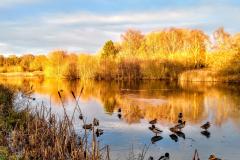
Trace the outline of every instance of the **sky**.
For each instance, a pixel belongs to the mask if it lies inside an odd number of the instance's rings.
[[[93,54],[99,51],[100,49],[107,40],[119,41],[121,35],[129,28],[140,30],[145,34],[150,32],[159,30],[168,27],[174,27],[196,29],[204,30],[209,36],[213,31],[219,27],[224,27],[225,30],[233,34],[240,31],[240,0],[0,0],[0,54],[8,55],[13,54],[21,55],[30,53],[35,54],[46,54],[53,50],[65,50],[70,52],[85,53]]]

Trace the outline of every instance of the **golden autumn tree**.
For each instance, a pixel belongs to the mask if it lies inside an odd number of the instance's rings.
[[[128,30],[127,30],[125,34],[121,35],[122,41],[122,48],[126,54],[130,56],[131,55],[136,55],[141,46],[141,44],[142,44],[144,40],[144,36],[141,32],[137,30],[130,29]]]
[[[48,63],[46,67],[45,72],[46,75],[51,77],[52,76],[58,76],[58,77],[62,76],[63,71],[63,67],[66,61],[67,54],[66,51],[61,51],[62,50],[58,51],[54,51],[48,54]]]

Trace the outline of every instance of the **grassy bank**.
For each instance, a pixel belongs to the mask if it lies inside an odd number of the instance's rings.
[[[197,82],[231,82],[240,82],[240,72],[238,75],[237,73],[233,74],[222,74],[218,72],[207,69],[204,69],[200,70],[192,70],[186,71],[180,74],[179,77],[179,81]]]
[[[74,127],[72,123],[72,118],[66,114],[65,109],[64,110],[64,118],[60,120],[55,115],[48,111],[42,106],[40,111],[35,112],[29,111],[27,106],[25,110],[17,110],[16,106],[13,106],[14,99],[15,95],[15,90],[5,86],[0,85],[0,145],[0,159],[69,159],[90,159],[97,160],[102,158],[104,149],[101,153],[97,141],[93,126],[91,131],[83,130],[85,134],[81,137],[76,134]],[[92,140],[88,142],[88,134],[92,135]],[[80,119],[81,123],[85,124],[83,120]],[[59,98],[61,98],[61,95],[59,91]],[[31,97],[25,97],[31,99]]]
[[[14,72],[0,73],[0,77],[39,77],[44,76],[44,73],[41,71],[36,71],[32,72]]]

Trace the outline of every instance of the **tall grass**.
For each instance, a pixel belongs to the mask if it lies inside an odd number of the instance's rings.
[[[35,111],[29,110],[27,106],[27,108],[18,112],[14,110],[13,102],[14,100],[14,91],[1,85],[0,88],[1,105],[0,120],[0,130],[1,144],[4,148],[6,152],[3,154],[0,149],[0,155],[5,159],[15,158],[26,159],[90,159],[95,160],[102,159],[106,153],[109,158],[109,151],[105,152],[108,147],[104,147],[100,152],[100,147],[95,134],[95,130],[94,126],[89,130],[84,129],[84,134],[81,136],[77,134],[73,124],[73,115],[71,116],[67,115],[64,104],[62,102],[62,106],[64,110],[64,119],[58,119],[56,115],[51,112],[51,109],[47,110],[45,106],[41,106],[40,110]],[[81,115],[82,113],[79,108],[77,96],[72,92],[72,94],[76,100],[76,106],[74,110],[78,110]],[[92,135],[91,141],[88,141],[88,134]],[[84,118],[79,119],[84,122],[79,124],[85,124]],[[59,98],[62,98],[60,91],[59,92]],[[74,114],[78,112],[74,112]]]

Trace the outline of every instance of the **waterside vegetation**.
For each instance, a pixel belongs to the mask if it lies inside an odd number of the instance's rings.
[[[211,38],[201,30],[193,29],[169,28],[160,30],[145,34],[137,30],[130,29],[123,34],[120,42],[107,41],[99,51],[95,55],[70,53],[66,51],[58,50],[51,52],[47,55],[36,55],[28,54],[18,57],[14,55],[7,57],[0,56],[0,72],[4,73],[19,72],[29,72],[40,73],[32,75],[43,75],[47,77],[58,77],[72,79],[124,80],[151,79],[183,80],[194,81],[239,81],[240,69],[240,33],[232,35],[228,33],[222,28],[217,29],[212,35]]]

